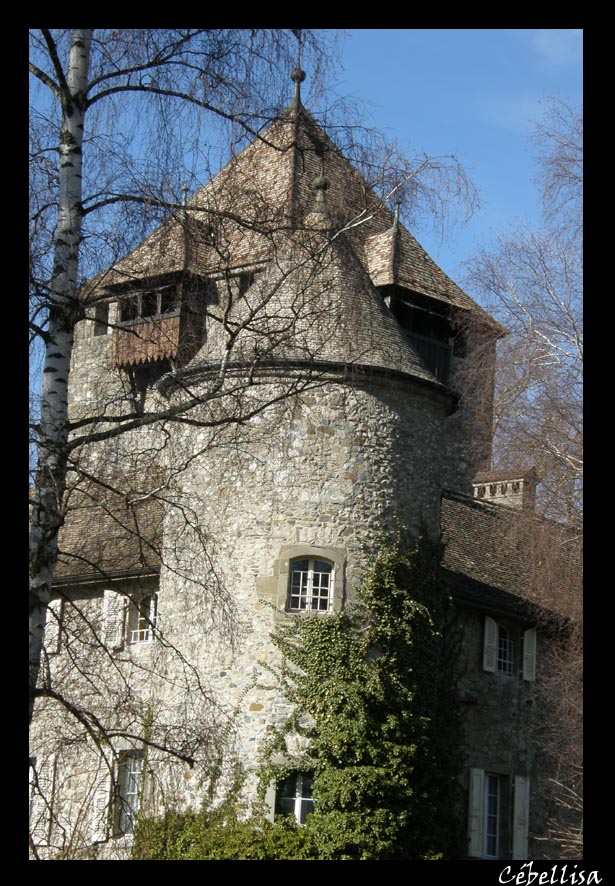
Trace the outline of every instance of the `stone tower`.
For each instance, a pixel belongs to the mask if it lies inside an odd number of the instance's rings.
[[[210,752],[198,745],[204,731],[233,718],[236,753],[249,770],[257,765],[259,742],[287,713],[283,700],[263,676],[262,665],[273,656],[270,634],[277,618],[288,612],[338,612],[357,586],[378,533],[401,523],[412,530],[439,534],[442,489],[471,492],[473,475],[489,458],[492,363],[482,358],[480,375],[464,372],[476,350],[492,353],[499,328],[432,260],[339,151],[299,101],[302,72],[295,71],[296,98],[275,122],[128,256],[87,285],[88,315],[77,330],[69,394],[73,418],[92,421],[98,440],[82,447],[80,469],[75,472],[57,582],[62,606],[73,595],[119,659],[102,666],[106,686],[130,685],[130,711],[114,710],[117,732],[125,736],[114,749],[116,762],[145,760],[136,738],[147,711],[149,733],[163,747],[169,733],[179,733],[195,759]],[[113,767],[97,767],[86,739],[79,751],[65,752],[53,771],[70,770],[74,785],[96,773],[88,826],[108,851],[112,834],[119,854],[131,830],[129,817],[111,814]],[[147,797],[153,811],[163,802],[199,803],[203,774],[148,747],[146,769],[156,777]],[[197,682],[214,706],[204,713],[197,700]],[[65,727],[41,719],[47,741]],[[88,477],[95,474],[109,481],[94,489]],[[67,787],[65,809],[76,801]],[[118,789],[127,794],[125,773]]]

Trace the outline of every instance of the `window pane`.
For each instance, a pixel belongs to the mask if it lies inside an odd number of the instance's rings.
[[[292,611],[313,611],[328,612],[332,607],[333,564],[322,560],[310,560],[301,558],[291,561],[290,569],[288,607]]]
[[[161,291],[160,296],[160,313],[162,314],[174,311],[179,307],[176,288],[172,286]]]
[[[294,560],[291,565],[290,586],[290,593],[289,608],[292,610],[304,610],[308,607],[309,585],[309,561],[306,559]]]
[[[484,854],[488,857],[498,857],[499,808],[499,790],[500,782],[497,776],[488,774],[485,778],[485,790],[484,807],[485,811],[484,832]]]
[[[138,305],[136,297],[131,297],[123,300],[121,306],[121,317],[122,321],[131,321],[136,319],[138,315]]]
[[[308,559],[300,559],[298,560],[293,560],[291,564],[291,568],[293,572],[296,571],[307,571],[309,563]]]
[[[94,328],[94,336],[102,335],[107,333],[109,309],[109,302],[105,303],[99,303],[95,305]]]
[[[125,758],[119,767],[118,772],[119,829],[122,834],[133,833],[137,813],[139,809],[141,780],[142,762],[141,757],[131,756]]]
[[[514,643],[507,630],[499,624],[498,629],[497,664],[497,668],[498,672],[511,675],[514,673]]]
[[[314,571],[321,573],[330,573],[332,570],[332,564],[328,563],[329,562],[318,560],[314,560]]]

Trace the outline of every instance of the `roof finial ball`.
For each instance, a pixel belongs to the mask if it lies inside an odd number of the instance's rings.
[[[297,65],[291,73],[291,78],[295,84],[295,90],[292,105],[296,108],[301,107],[300,84],[306,79],[306,73]]]

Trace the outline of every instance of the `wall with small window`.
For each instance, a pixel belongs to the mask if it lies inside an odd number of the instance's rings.
[[[29,806],[31,849],[31,857],[42,859],[60,857],[66,852],[71,857],[76,846],[88,847],[86,857],[113,858],[125,857],[125,848],[133,833],[137,814],[149,797],[149,775],[143,746],[136,745],[123,737],[112,736],[102,747],[84,731],[70,730],[71,721],[57,705],[49,712],[45,734],[39,742],[40,753],[30,759],[30,801]]]
[[[129,647],[137,647],[152,643],[155,639],[158,620],[158,594],[154,589],[145,587],[125,588],[114,587],[103,590],[102,632],[105,645],[111,650],[117,651]]]
[[[312,545],[283,545],[279,557],[275,562],[272,576],[259,582],[259,594],[268,596],[278,609],[291,613],[324,614],[341,611],[344,599],[345,568],[347,553],[345,549]]]
[[[513,616],[468,609],[458,606],[458,624],[461,654],[459,660],[459,700],[461,705],[468,768],[461,779],[468,796],[468,822],[469,856],[480,858],[541,858],[542,848],[532,840],[532,833],[545,829],[549,813],[547,806],[548,774],[540,757],[537,728],[539,713],[536,683],[540,678],[544,639],[534,626]]]

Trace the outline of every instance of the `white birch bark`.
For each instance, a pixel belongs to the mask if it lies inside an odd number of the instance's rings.
[[[58,217],[41,398],[39,457],[30,535],[30,622],[29,631],[30,677],[30,718],[32,713],[52,577],[57,557],[57,536],[61,518],[61,502],[65,484],[68,417],[67,388],[75,322],[78,318],[77,276],[78,256],[82,219],[82,148],[86,102],[86,92],[92,29],[75,29],[72,36],[68,68],[65,78],[58,62],[56,66],[56,84],[51,86],[62,106],[62,125],[59,149],[59,174]]]

